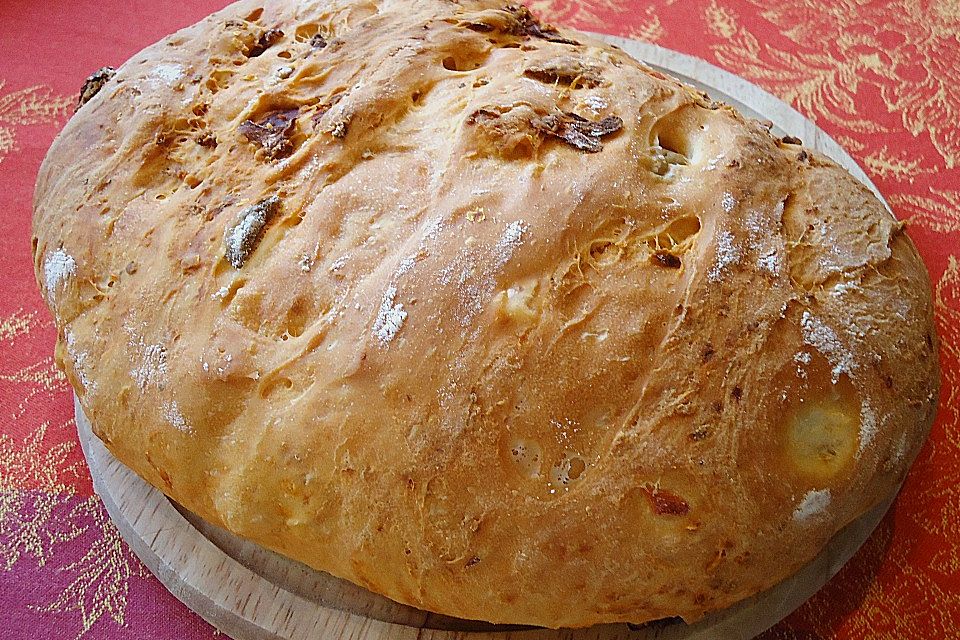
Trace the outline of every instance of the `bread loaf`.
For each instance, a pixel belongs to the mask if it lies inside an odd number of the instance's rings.
[[[814,557],[832,535],[896,489],[924,440],[935,412],[939,380],[928,276],[901,225],[867,189],[830,160],[602,43],[541,23],[523,7],[490,0],[244,0],[145,49],[115,71],[102,70],[84,89],[84,101],[45,157],[36,188],[33,243],[37,278],[58,326],[57,356],[98,435],[118,458],[158,488],[203,518],[288,556],[409,605],[462,618],[558,627],[682,617],[690,622],[777,583]]]

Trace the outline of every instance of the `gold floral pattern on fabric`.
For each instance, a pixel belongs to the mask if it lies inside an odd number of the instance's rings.
[[[890,204],[894,206],[908,224],[919,225],[939,233],[960,232],[960,190],[942,190],[930,186],[929,195],[893,194],[887,198]]]
[[[66,582],[52,602],[36,602],[28,605],[37,611],[80,614],[80,638],[105,614],[118,625],[123,625],[130,577],[147,577],[147,572],[124,544],[115,526],[110,522],[98,496],[78,496],[75,486],[78,478],[87,472],[81,462],[69,459],[77,444],[74,439],[59,439],[52,435],[50,425],[44,422],[21,442],[15,442],[8,434],[0,434],[0,572],[16,571],[26,563],[55,572],[58,579]],[[75,435],[75,423],[71,420],[57,429]],[[82,553],[75,552],[77,544],[81,545]]]
[[[77,612],[81,621],[81,630],[77,637],[82,637],[104,616],[108,616],[116,625],[123,626],[125,621],[131,577],[148,577],[149,573],[127,547],[114,524],[110,521],[98,497],[93,496],[73,505],[67,516],[67,521],[73,524],[76,536],[92,532],[85,553],[78,559],[62,567],[60,571],[71,575],[72,579],[55,601],[36,608],[44,612],[66,613]]]
[[[48,437],[50,430],[50,423],[45,422],[19,442],[6,433],[0,433],[0,490],[31,489],[53,493],[72,492],[75,479],[82,473],[86,472],[78,461],[70,461],[68,455],[77,447],[77,443],[71,439],[62,439],[52,436]],[[58,428],[70,434],[75,426],[72,420]]]
[[[54,123],[68,113],[74,103],[73,99],[56,95],[47,87],[38,85],[11,92],[5,92],[5,82],[0,79],[0,165],[6,156],[17,149],[17,126]]]
[[[104,615],[117,625],[123,625],[131,576],[145,577],[148,573],[126,547],[114,525],[110,522],[98,497],[88,494],[89,473],[80,455],[74,419],[70,418],[57,426],[46,420],[19,437],[0,431],[0,572],[18,572],[27,566],[52,572],[52,583],[59,583],[52,600],[27,603],[33,611],[79,616],[77,637],[83,637]],[[14,389],[18,400],[11,415],[2,417],[22,423],[33,413],[42,412],[39,402],[54,397],[69,397],[69,387],[63,374],[53,365],[51,355],[7,371],[7,359],[0,360],[0,394]],[[0,354],[18,349],[34,334],[51,329],[52,323],[37,312],[20,310],[0,320]]]
[[[18,418],[27,411],[31,401],[40,394],[69,390],[65,374],[56,367],[52,354],[48,354],[19,368],[8,370],[6,361],[0,360],[0,390],[11,386],[21,393],[17,407],[11,417]],[[52,321],[46,317],[42,321],[37,311],[27,312],[20,309],[10,316],[0,319],[0,341],[5,340],[15,346],[17,339],[28,338],[30,333],[45,323],[49,329],[53,327]]]
[[[712,47],[719,63],[775,88],[777,94],[800,107],[806,113],[830,117],[858,134],[888,133],[889,126],[875,120],[861,106],[865,92],[878,93],[888,113],[899,115],[903,127],[914,136],[928,135],[949,169],[960,163],[960,69],[955,60],[960,24],[960,11],[952,0],[935,1],[925,8],[912,0],[889,2],[850,0],[827,2],[820,0],[751,0],[762,18],[777,26],[779,34],[764,34],[764,38],[742,26],[735,13],[712,1],[707,10],[709,29],[724,40]]]
[[[914,176],[925,171],[921,164],[921,159],[911,155],[907,150],[891,151],[886,144],[877,149],[871,150],[863,157],[863,164],[875,175],[885,178],[893,178],[899,180],[912,181]]]
[[[620,24],[629,27],[616,35],[654,42],[660,40],[664,34],[664,30],[657,7],[651,4],[639,7],[634,4],[612,0],[600,0],[592,2],[584,2],[577,0],[534,0],[528,3],[532,11],[549,23],[560,25],[571,25],[583,30],[608,31],[608,26],[616,17],[621,18]],[[621,19],[626,17],[631,19],[626,23]],[[666,0],[671,4],[678,0]]]

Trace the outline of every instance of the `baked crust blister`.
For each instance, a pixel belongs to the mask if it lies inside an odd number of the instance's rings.
[[[939,380],[928,276],[903,228],[868,190],[835,164],[601,43],[539,23],[526,9],[491,1],[243,2],[168,37],[85,86],[82,105],[51,148],[38,177],[34,218],[36,276],[59,329],[57,355],[98,435],[119,459],[190,510],[251,540],[409,605],[465,618],[556,627],[679,616],[691,621],[777,583],[811,559],[832,535],[897,488],[928,432],[936,407]]]

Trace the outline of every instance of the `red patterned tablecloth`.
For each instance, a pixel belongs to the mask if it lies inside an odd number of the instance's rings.
[[[812,600],[766,635],[765,639],[880,638],[960,638],[960,35],[960,0],[679,0],[619,1],[533,0],[532,7],[550,22],[647,40],[706,59],[759,84],[789,102],[839,140],[864,167],[908,227],[930,270],[934,288],[944,385],[939,418],[895,506],[857,556]],[[51,358],[56,331],[35,287],[30,255],[31,198],[36,171],[54,135],[71,114],[81,82],[96,67],[119,64],[142,47],[226,4],[225,0],[0,0],[0,365],[0,638],[170,639],[199,640],[221,635],[172,597],[127,549],[94,493],[76,436],[70,389]]]

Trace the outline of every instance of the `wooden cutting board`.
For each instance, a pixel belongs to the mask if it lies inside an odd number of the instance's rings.
[[[209,622],[235,640],[304,640],[313,638],[471,640],[616,640],[746,640],[776,624],[824,585],[863,544],[894,500],[892,496],[837,534],[820,555],[798,573],[773,588],[690,626],[680,621],[666,621],[634,628],[619,623],[575,630],[552,630],[497,626],[427,613],[389,600],[349,583],[285,558],[202,521],[154,489],[114,458],[94,434],[78,403],[75,407],[80,442],[91,470],[95,489],[128,545],[172,593]],[[745,115],[774,122],[774,134],[799,136],[805,143],[831,157],[879,195],[876,189],[853,159],[829,136],[789,106],[753,84],[698,59],[646,43],[594,34],[644,61],[708,92],[712,97],[737,107]]]

